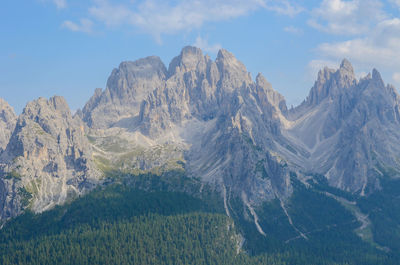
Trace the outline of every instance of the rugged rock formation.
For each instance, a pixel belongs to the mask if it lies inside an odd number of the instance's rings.
[[[114,69],[107,82],[106,90],[96,89],[95,93],[82,110],[83,114],[83,119],[91,128],[108,128],[122,119],[131,117],[138,114],[141,102],[145,98],[155,89],[164,87],[165,79],[167,74],[167,70],[159,57],[152,56],[132,62],[122,62],[118,69]]]
[[[34,211],[39,212],[61,203],[92,188],[96,184],[99,175],[92,165],[91,148],[85,135],[83,122],[77,117],[72,118],[68,105],[62,97],[53,97],[48,100],[41,98],[27,104],[23,112],[19,117],[14,131],[6,148],[0,157],[0,188],[1,192],[0,202],[2,219],[10,218],[20,213],[24,208],[28,207]]]
[[[385,86],[377,70],[359,81],[355,78],[353,66],[345,59],[337,70],[325,68],[319,72],[318,78],[305,101],[298,107],[288,110],[283,96],[273,90],[271,84],[259,73],[254,82],[245,66],[226,50],[221,50],[214,61],[196,47],[186,47],[171,62],[167,69],[158,57],[149,57],[132,62],[123,62],[110,76],[105,90],[98,89],[82,110],[72,117],[63,98],[42,99],[29,103],[19,118],[6,149],[0,156],[1,169],[0,196],[1,219],[17,215],[25,206],[39,212],[89,189],[100,179],[97,169],[105,175],[118,170],[134,174],[138,172],[162,172],[174,169],[182,170],[188,176],[212,185],[224,198],[226,212],[236,211],[230,205],[230,199],[240,198],[262,234],[262,229],[257,222],[256,207],[266,200],[279,199],[283,209],[293,190],[290,175],[303,181],[317,174],[323,174],[332,186],[362,195],[367,195],[380,187],[381,176],[395,177],[400,173],[400,147],[397,143],[400,136],[400,97],[392,86]],[[12,115],[8,113],[7,120],[12,121]]]
[[[231,54],[225,50],[220,51],[215,62],[202,54],[201,50],[193,47],[185,47],[179,57],[174,58],[169,68],[170,75],[166,82],[165,90],[157,89],[143,102],[140,114],[140,121],[142,125],[142,133],[156,139],[170,130],[178,129],[181,133],[182,140],[191,146],[185,153],[187,173],[228,191],[228,195],[240,197],[245,196],[252,204],[256,204],[266,199],[289,196],[291,191],[288,170],[284,168],[284,162],[279,161],[269,153],[273,148],[275,135],[279,134],[279,122],[278,118],[282,110],[286,110],[284,99],[267,84],[266,80],[259,76],[257,84],[253,82],[244,65]]]
[[[12,107],[4,100],[0,98],[0,152],[5,149],[6,146],[11,136],[11,134],[14,129],[16,123],[17,117]]]
[[[272,198],[287,198],[291,192],[288,164],[275,154],[275,139],[280,137],[280,119],[287,111],[284,98],[269,85],[265,78],[259,75],[254,83],[244,65],[226,50],[221,50],[214,62],[199,49],[194,47],[185,47],[179,56],[175,57],[170,64],[164,82],[153,84],[153,89],[141,103],[140,111],[138,116],[131,112],[121,113],[126,119],[112,125],[105,134],[110,134],[111,130],[121,130],[126,129],[136,136],[126,139],[134,149],[147,148],[147,154],[157,145],[177,146],[180,151],[171,153],[170,160],[180,160],[184,163],[187,175],[198,178],[207,183],[212,183],[224,196],[246,198],[246,202],[253,205]],[[102,161],[111,156],[98,133],[92,130],[98,148],[102,150],[97,155],[102,156]],[[123,151],[124,157],[130,155],[130,161],[137,161],[139,154]],[[136,140],[139,134],[141,139],[146,138],[150,145],[144,147]],[[105,164],[117,164],[116,163],[108,160]],[[148,90],[141,90],[141,96]],[[92,99],[86,106],[92,105]],[[125,160],[124,165],[130,162]],[[89,112],[87,107],[84,112]],[[113,157],[118,156],[113,152]],[[143,166],[141,170],[147,169]]]
[[[394,176],[399,175],[400,165],[396,158],[400,156],[400,147],[396,140],[400,136],[399,115],[399,96],[393,87],[384,85],[379,73],[374,69],[371,75],[356,81],[352,65],[345,59],[338,70],[324,69],[318,74],[318,79],[305,102],[290,113],[292,124],[287,133],[294,142],[303,147],[310,155],[303,158],[304,171],[308,173],[317,173],[325,175],[328,179],[331,185],[348,191],[365,195],[379,188],[379,178],[384,175]]]

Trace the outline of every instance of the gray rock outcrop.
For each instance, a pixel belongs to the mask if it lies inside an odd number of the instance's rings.
[[[14,129],[17,120],[17,116],[14,111],[12,107],[4,100],[0,98],[0,153],[4,150],[9,141],[11,134]]]

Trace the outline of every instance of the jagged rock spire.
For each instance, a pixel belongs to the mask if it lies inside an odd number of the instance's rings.
[[[16,123],[17,117],[13,109],[4,99],[0,98],[0,151],[5,148],[11,136],[11,134],[14,129]]]
[[[196,47],[191,46],[187,46],[182,49],[182,50],[179,56],[175,57],[171,62],[169,65],[168,70],[168,75],[170,76],[174,75],[177,71],[177,68],[181,69],[179,71],[185,72],[194,71],[199,67],[199,64],[202,64],[201,68],[205,68],[205,63],[206,59],[201,49]]]
[[[354,74],[354,70],[352,64],[345,58],[344,58],[341,63],[340,65],[340,69],[349,73]]]

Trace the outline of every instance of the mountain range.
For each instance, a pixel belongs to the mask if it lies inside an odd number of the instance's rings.
[[[124,175],[131,182],[143,174],[153,174],[167,178],[170,172],[177,172],[198,185],[194,188],[170,184],[170,190],[201,194],[203,190],[211,190],[219,196],[226,215],[233,218],[240,216],[252,224],[261,236],[269,236],[262,206],[276,201],[287,222],[299,238],[308,239],[306,229],[295,222],[290,209],[299,186],[307,188],[324,187],[318,191],[345,206],[353,205],[351,212],[364,230],[372,223],[353,199],[365,200],[385,190],[385,181],[396,180],[400,175],[400,97],[393,86],[385,84],[377,70],[360,79],[356,78],[352,65],[345,58],[338,69],[325,68],[319,71],[317,79],[308,96],[299,106],[289,109],[283,96],[275,90],[263,75],[258,74],[254,80],[243,64],[231,53],[222,48],[214,61],[197,48],[188,46],[166,67],[159,57],[152,56],[134,61],[122,62],[110,75],[105,89],[97,89],[84,107],[73,115],[65,100],[57,95],[49,99],[40,98],[28,103],[18,117],[6,101],[0,100],[0,220],[4,223],[28,210],[40,213],[73,200],[95,189],[118,181],[115,175]],[[148,183],[140,186],[147,190],[152,184]]]

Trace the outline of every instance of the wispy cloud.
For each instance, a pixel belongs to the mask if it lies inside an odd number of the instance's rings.
[[[281,0],[271,0],[267,2],[266,9],[277,13],[282,15],[286,15],[292,17],[293,17],[302,12],[305,10],[303,7],[295,3],[295,1]]]
[[[242,16],[261,7],[265,7],[265,2],[262,0],[203,0],[205,1],[191,0],[174,2],[157,0],[146,0],[136,3],[130,5],[114,4],[106,0],[97,0],[95,5],[89,9],[89,13],[94,17],[108,26],[117,26],[125,24],[137,27],[153,35],[158,37],[162,34],[170,34],[182,31],[189,31],[200,27],[205,23],[226,20]]]
[[[205,0],[201,1],[197,0],[175,1],[151,0],[134,1],[130,4],[117,4],[107,0],[95,0],[95,4],[89,8],[89,14],[99,21],[110,27],[115,27],[123,25],[128,25],[142,30],[152,35],[158,39],[164,34],[173,34],[184,31],[188,32],[202,27],[205,23],[212,22],[224,21],[247,15],[252,12],[261,9],[267,9],[282,15],[293,16],[304,10],[299,6],[294,4],[287,0]]]
[[[120,4],[111,4],[106,0],[95,0],[95,5],[89,8],[89,14],[102,22],[108,26],[118,26],[122,24],[134,24],[135,17],[136,17],[135,13],[125,6]]]
[[[67,4],[66,0],[53,0],[54,4],[58,7],[56,8],[63,9],[61,8],[66,8]]]
[[[388,9],[384,9],[384,2],[377,0],[323,0],[319,6],[311,11],[311,17],[308,21],[309,25],[320,31],[335,35],[348,35],[347,40],[339,40],[327,42],[319,44],[315,50],[318,58],[323,61],[339,61],[343,58],[347,58],[359,69],[366,71],[373,67],[376,67],[391,75],[393,82],[400,84],[400,72],[392,70],[400,68],[400,26],[400,19]],[[390,0],[391,4],[396,5],[400,7],[400,0]]]
[[[339,0],[323,0],[319,7],[316,8],[311,11],[311,17],[308,21],[309,25],[319,30],[327,33],[345,35],[358,35],[369,31],[372,26],[381,20],[386,18],[386,14],[383,10],[383,4],[377,0],[353,0],[349,1]]]
[[[214,54],[218,52],[222,47],[220,44],[216,44],[210,45],[207,40],[202,38],[199,35],[196,39],[195,43],[192,45],[201,49],[206,52],[214,53]]]
[[[87,19],[82,19],[77,23],[73,22],[68,20],[63,22],[62,25],[62,27],[72,31],[77,32],[92,33],[93,23],[91,20]]]
[[[53,3],[57,8],[58,9],[62,9],[67,7],[67,0],[40,0],[41,2],[46,3]]]
[[[395,18],[382,21],[368,34],[365,37],[353,39],[341,42],[329,43],[323,43],[316,49],[321,55],[333,58],[341,58],[346,57],[360,64],[370,64],[378,66],[400,68],[400,18]]]

